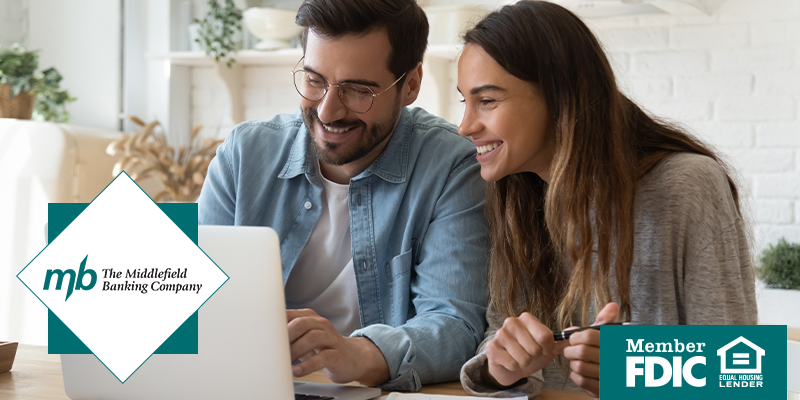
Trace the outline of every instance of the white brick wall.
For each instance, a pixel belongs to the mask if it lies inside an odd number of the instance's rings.
[[[296,92],[288,72],[294,66],[294,62],[284,66],[244,66],[243,71],[243,94],[246,120],[267,119],[279,113],[290,113],[296,111],[299,107],[299,96]],[[224,137],[233,127],[225,124],[227,119],[224,113],[228,112],[229,102],[227,90],[212,67],[193,67],[192,72],[191,106],[192,112],[192,124],[203,124],[202,135]]]
[[[756,72],[773,71],[789,71],[796,63],[796,55],[795,49],[791,46],[785,46],[781,47],[748,47],[739,49],[727,50],[723,50],[709,49],[711,58],[712,72],[738,71],[752,73]]]
[[[678,51],[670,49],[670,50],[642,52],[633,53],[631,57],[633,64],[629,73],[633,74],[642,75],[681,74],[702,73],[708,71],[709,65],[709,56],[707,52],[696,50]],[[608,45],[607,49],[613,51],[615,50]]]
[[[756,253],[782,236],[791,241],[800,242],[800,103],[800,2],[793,0],[726,0],[714,15],[705,17],[646,16],[620,23],[614,20],[599,20],[589,23],[615,58],[623,55],[633,60],[630,66],[616,69],[621,86],[646,109],[685,123],[697,134],[723,152],[744,177],[743,186],[749,193],[755,229]],[[663,31],[667,32],[668,42],[664,44]]]
[[[697,74],[699,75],[679,76],[674,76],[675,96],[679,98],[684,98],[716,96],[746,96],[751,94],[753,90],[753,83],[754,79],[752,75],[739,74],[735,75],[725,74]]]
[[[744,194],[750,197],[755,229],[756,253],[782,236],[791,241],[800,242],[800,0],[725,0],[715,15],[690,17],[650,16],[587,21],[608,51],[622,88],[644,108],[661,116],[682,122],[702,138],[721,150],[740,171]],[[292,67],[288,65],[273,67],[245,67],[245,102],[247,118],[267,118],[278,112],[291,112],[297,109],[298,99],[284,71]],[[210,68],[196,68],[193,77],[193,117],[214,132],[231,128],[220,126],[222,113],[226,108],[227,95]],[[452,89],[448,95],[452,104],[446,109],[452,122],[458,123],[463,113],[455,87],[456,69],[454,64],[449,78]],[[432,76],[425,75],[429,88]]]
[[[755,92],[759,95],[797,95],[800,91],[800,75],[795,72],[787,72],[759,73],[755,74]]]
[[[720,96],[716,101],[715,113],[718,120],[723,121],[745,121],[760,122],[783,121],[793,121],[796,113],[796,105],[794,99],[789,96],[765,96],[753,97],[735,96],[737,97]]]
[[[703,139],[721,148],[731,149],[748,148],[752,148],[755,143],[752,124],[746,123],[703,122],[692,123],[695,133],[700,134]]]
[[[788,224],[793,222],[793,205],[791,201],[783,200],[759,200],[754,202],[756,218],[762,223],[781,224]]]
[[[729,25],[717,24],[711,25],[674,26],[669,28],[670,36],[670,47],[678,49],[705,49],[712,48],[716,49],[731,48],[740,48],[749,44],[749,26],[745,24]]]
[[[800,123],[762,123],[756,129],[756,143],[758,147],[765,148],[783,148],[787,147],[794,148],[800,148]]]

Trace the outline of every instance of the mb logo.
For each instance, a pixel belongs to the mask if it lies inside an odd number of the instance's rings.
[[[65,300],[68,300],[74,290],[89,290],[93,288],[97,281],[97,275],[94,270],[85,268],[88,257],[88,254],[81,263],[77,275],[73,269],[62,270],[58,269],[48,269],[46,273],[43,290],[49,290],[50,288],[53,275],[57,277],[55,289],[57,290],[61,290],[64,278],[65,275],[69,275],[69,283],[67,289],[67,294]],[[88,285],[84,285],[84,278],[86,274],[90,277],[90,281]]]

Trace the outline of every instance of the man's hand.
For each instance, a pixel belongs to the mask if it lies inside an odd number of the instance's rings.
[[[496,332],[494,338],[486,346],[485,352],[487,356],[487,369],[491,379],[501,386],[509,386],[543,368],[562,352],[565,347],[571,342],[567,340],[557,343],[553,340],[553,332],[532,315],[526,312],[517,317],[510,317],[505,320],[502,327]]]
[[[317,353],[292,367],[294,376],[301,377],[320,370],[333,382],[342,383],[357,381],[368,386],[377,386],[389,380],[389,369],[382,353],[372,341],[364,337],[351,338],[340,335],[329,321],[310,309],[299,310],[287,310],[288,329],[292,364],[308,353]]]
[[[588,329],[571,335],[569,341],[571,345],[564,350],[564,355],[570,362],[571,373],[570,378],[590,396],[594,398],[599,398],[599,392],[600,384],[599,380],[600,370],[600,330]],[[597,315],[595,322],[592,326],[611,323],[615,322],[619,312],[619,308],[618,304],[612,302],[607,304]]]

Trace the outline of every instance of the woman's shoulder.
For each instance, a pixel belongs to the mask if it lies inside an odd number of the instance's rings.
[[[722,185],[727,187],[727,175],[724,169],[720,163],[710,157],[699,154],[684,152],[679,152],[666,157],[661,163],[656,166],[643,178],[643,182],[656,184],[663,183],[683,184],[689,186],[694,186],[695,183],[706,185]]]
[[[684,152],[670,155],[643,177],[637,186],[637,206],[656,209],[660,212],[690,216],[694,219],[719,219],[719,224],[732,223],[738,218],[738,214],[726,171],[720,163],[707,156]]]

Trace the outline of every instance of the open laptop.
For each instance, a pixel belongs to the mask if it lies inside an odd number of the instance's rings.
[[[75,400],[104,399],[108,400],[209,399],[268,399],[285,400],[300,399],[314,399],[316,395],[324,399],[349,400],[365,400],[380,396],[380,389],[315,383],[293,382],[292,377],[278,236],[272,229],[260,227],[199,226],[199,245],[230,278],[199,310],[198,355],[174,355],[154,354],[123,384],[93,355],[61,355],[64,384],[67,396]]]

